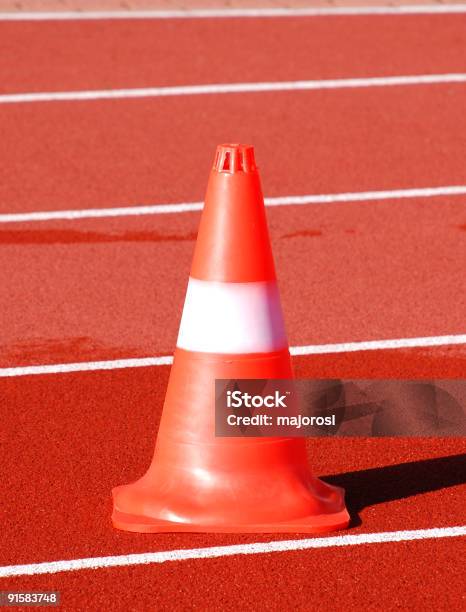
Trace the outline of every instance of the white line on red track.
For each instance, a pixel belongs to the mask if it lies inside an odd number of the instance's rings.
[[[85,101],[183,96],[231,94],[240,93],[259,93],[293,91],[328,90],[397,86],[407,86],[466,83],[466,73],[449,73],[445,74],[434,74],[353,78],[270,82],[235,83],[139,88],[53,92],[22,93],[6,94],[0,95],[0,104],[50,102],[77,101]]]
[[[0,578],[29,575],[50,574],[81,570],[140,565],[199,559],[218,558],[227,556],[260,554],[362,545],[457,537],[466,536],[466,525],[450,527],[347,535],[291,540],[286,540],[254,543],[191,549],[184,549],[103,557],[86,558],[58,561],[6,566],[0,567]]]
[[[203,210],[203,202],[184,203],[105,208],[50,211],[19,213],[6,213],[0,214],[0,223],[12,223],[57,220],[75,220],[87,218],[99,218],[167,214],[190,212]],[[466,195],[466,185],[448,186],[426,188],[419,188],[378,191],[326,194],[314,194],[299,196],[270,197],[265,199],[265,204],[270,207],[296,205],[341,203],[350,202],[362,202],[393,199],[426,198],[444,196]]]
[[[291,355],[298,356],[366,351],[373,350],[386,350],[410,348],[421,348],[441,346],[466,345],[466,334],[380,340],[298,346],[289,347]],[[20,366],[4,368],[0,368],[0,378],[20,376],[54,374],[103,370],[108,370],[169,365],[173,362],[173,356],[159,356],[157,357],[135,358],[100,361],[28,366]]]
[[[260,9],[252,8],[222,9],[160,10],[73,11],[41,12],[10,12],[0,13],[0,21],[32,21],[69,20],[103,20],[126,19],[167,19],[238,18],[295,17],[346,16],[409,15],[462,13],[466,12],[466,4],[426,4],[424,5],[351,7],[319,8],[264,8]]]

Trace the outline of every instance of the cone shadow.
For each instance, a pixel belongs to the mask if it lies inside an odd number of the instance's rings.
[[[466,484],[466,454],[459,454],[450,456],[399,464],[323,477],[324,482],[342,487],[346,490],[346,498],[347,506],[351,516],[351,527],[359,526],[362,522],[358,514],[366,507],[407,498],[420,494],[427,493],[454,486]]]

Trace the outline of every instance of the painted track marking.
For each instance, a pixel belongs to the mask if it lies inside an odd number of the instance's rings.
[[[330,90],[395,86],[433,85],[438,84],[466,83],[466,73],[437,74],[354,78],[313,80],[267,82],[236,83],[136,88],[74,91],[0,94],[0,104],[49,102],[106,100],[200,95],[213,95],[237,93],[259,93],[293,91]]]
[[[0,214],[0,224],[10,223],[58,220],[74,220],[88,218],[98,218],[169,214],[199,211],[204,207],[202,202],[116,207],[110,208],[50,211],[19,213],[6,213]],[[265,205],[269,207],[297,205],[343,203],[348,202],[362,202],[393,199],[426,198],[444,196],[466,195],[466,185],[425,188],[419,188],[378,191],[326,194],[315,194],[299,196],[270,197],[265,199]]]
[[[354,352],[373,350],[388,350],[395,349],[461,345],[466,344],[466,334],[381,340],[376,340],[344,343],[297,346],[290,347],[290,352],[292,356]],[[4,368],[0,368],[0,378],[21,376],[68,373],[77,372],[131,368],[170,365],[173,361],[173,356],[159,356],[155,357],[122,359],[102,361],[26,366],[19,366]]]
[[[216,558],[237,555],[265,554],[271,553],[325,548],[412,541],[466,536],[466,526],[455,526],[453,527],[412,530],[310,538],[298,540],[287,540],[192,549],[185,549],[102,557],[89,558],[6,566],[0,567],[0,578],[28,575],[51,574],[81,570],[140,565],[200,559]]]
[[[450,4],[438,5],[426,4],[420,5],[369,7],[301,8],[270,8],[256,9],[252,8],[224,9],[161,10],[107,11],[100,11],[14,12],[0,13],[0,21],[41,21],[86,20],[181,19],[230,18],[263,18],[341,16],[377,16],[392,15],[396,16],[411,15],[436,15],[462,13],[466,13],[466,4]]]

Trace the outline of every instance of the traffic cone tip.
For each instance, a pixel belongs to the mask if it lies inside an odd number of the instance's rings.
[[[251,145],[239,144],[223,144],[218,146],[216,152],[214,160],[213,169],[218,172],[226,172],[232,174],[239,172],[249,173],[256,172],[257,168],[255,161],[254,149]]]

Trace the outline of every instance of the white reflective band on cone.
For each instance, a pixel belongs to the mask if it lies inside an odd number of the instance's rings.
[[[282,349],[287,346],[287,342],[278,288],[275,281],[238,283],[203,281],[190,278],[187,291],[177,344],[179,348],[192,351],[231,354],[270,352]]]

